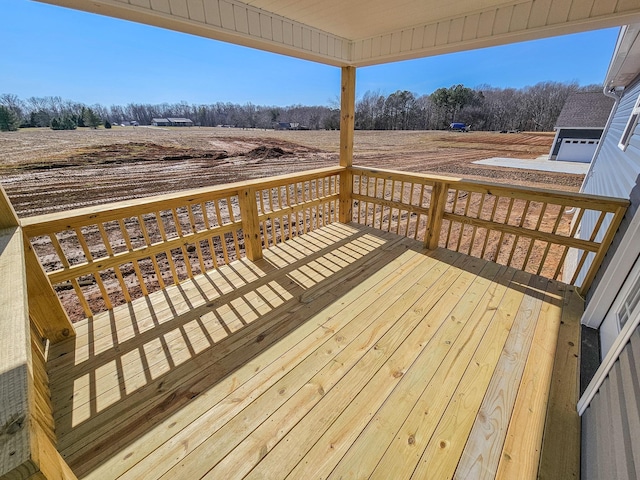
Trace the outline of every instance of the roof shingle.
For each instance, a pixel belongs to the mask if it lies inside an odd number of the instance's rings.
[[[604,128],[606,124],[608,117],[614,104],[614,100],[606,96],[601,92],[574,92],[567,100],[556,122],[556,128]]]

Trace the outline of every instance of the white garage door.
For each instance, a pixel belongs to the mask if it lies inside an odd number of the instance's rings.
[[[567,161],[589,163],[592,159],[599,142],[599,140],[587,139],[563,139],[556,160],[561,161]]]

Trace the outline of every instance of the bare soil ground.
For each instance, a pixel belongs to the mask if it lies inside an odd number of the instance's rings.
[[[338,161],[339,131],[271,131],[218,128],[172,128],[116,127],[110,130],[53,131],[48,129],[29,129],[0,134],[0,180],[20,216],[29,216],[144,196],[336,165]],[[362,131],[355,134],[355,164],[381,168],[448,175],[575,191],[580,187],[582,176],[474,165],[473,161],[490,157],[534,158],[548,152],[554,136],[538,133],[504,134],[485,132],[458,133],[450,132],[408,132]]]
[[[117,127],[110,130],[53,131],[48,129],[32,129],[0,134],[0,182],[9,196],[19,216],[24,217],[187,189],[289,173],[338,164],[339,131],[269,131],[220,128],[173,128]],[[562,174],[475,165],[473,161],[491,157],[534,158],[549,152],[553,134],[541,133],[503,134],[483,132],[462,133],[444,132],[356,132],[354,165],[472,178],[496,182],[574,191],[578,190],[582,181],[582,175]],[[73,291],[58,286],[60,298],[74,320],[84,315]],[[93,311],[102,310],[104,305],[94,284],[89,300]],[[53,247],[47,241],[47,245],[37,245],[37,251],[44,259]],[[112,301],[116,304],[124,301],[121,293],[115,293]],[[131,291],[132,298],[140,296],[141,292]],[[124,277],[134,276],[134,272],[123,272]],[[60,268],[52,264],[49,269]]]

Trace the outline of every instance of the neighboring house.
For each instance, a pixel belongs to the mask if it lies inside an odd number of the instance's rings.
[[[295,130],[300,129],[300,124],[296,122],[277,122],[274,126],[275,131],[276,130]]]
[[[153,118],[152,121],[152,125],[155,126],[170,126],[171,124],[169,120],[165,118]]]
[[[596,92],[576,92],[568,98],[557,120],[555,128],[556,134],[550,153],[550,160],[582,162],[587,163],[591,161],[596,150],[614,103],[613,99],[604,95],[600,90]]]
[[[631,204],[613,243],[587,296],[587,303],[582,323],[591,329],[583,331],[583,338],[588,337],[588,332],[596,332],[600,342],[600,352],[593,352],[601,364],[578,405],[582,420],[582,478],[638,478],[640,471],[640,343],[640,202],[640,130],[637,125],[640,109],[640,24],[623,27],[605,82],[605,91],[616,98],[612,119],[606,129],[582,188],[584,193],[630,198]],[[586,213],[583,222],[596,222]],[[589,352],[583,343],[582,354],[584,359]]]
[[[194,125],[193,121],[189,119],[185,118],[180,118],[170,117],[166,119],[168,121],[170,126],[185,126],[190,127]]]
[[[193,127],[193,121],[186,118],[181,118],[172,117],[168,118],[151,118],[151,124],[155,127]]]

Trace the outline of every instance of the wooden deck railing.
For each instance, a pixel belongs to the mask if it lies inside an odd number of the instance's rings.
[[[577,266],[569,282],[585,292],[591,283],[630,202],[621,199],[497,184],[453,178],[359,167],[353,167],[353,221],[424,241],[428,248],[442,247],[555,279],[559,278],[569,250],[573,248],[577,250]],[[595,213],[597,220],[591,231],[587,232],[581,220],[588,211]],[[584,267],[590,255],[593,259],[588,269]],[[583,229],[579,238],[575,237],[581,224]]]
[[[62,295],[71,297],[65,304],[72,302],[69,313],[73,317],[89,317],[94,314],[213,269],[246,255],[251,259],[260,258],[262,249],[336,220],[338,173],[343,169],[335,167],[273,178],[207,188],[29,218],[22,220],[24,230],[41,260],[55,289]]]
[[[250,259],[260,259],[262,250],[337,220],[340,200],[340,174],[347,174],[352,180],[352,221],[423,241],[428,248],[443,247],[552,278],[558,278],[569,249],[574,248],[579,252],[574,284],[589,255],[596,258],[579,286],[584,290],[588,287],[629,202],[622,200],[528,188],[499,185],[453,178],[359,167],[333,167],[277,177],[215,187],[24,219],[22,225],[44,265],[50,280],[61,296],[71,297],[76,302],[69,313],[75,317],[84,317],[177,283],[246,255]],[[591,209],[599,216],[594,229],[581,239],[575,237],[583,215]]]

